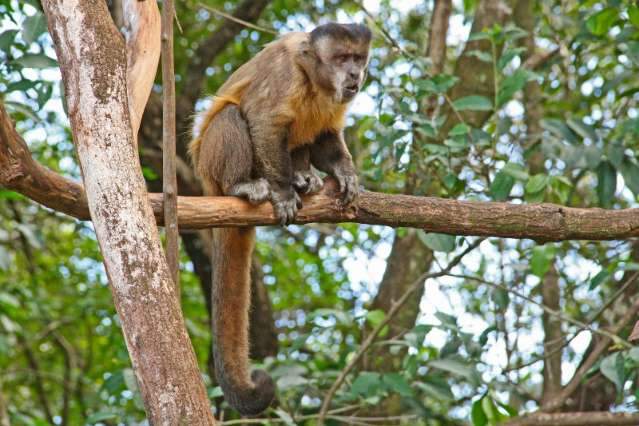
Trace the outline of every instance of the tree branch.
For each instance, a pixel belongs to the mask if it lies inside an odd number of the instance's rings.
[[[175,13],[173,0],[163,0],[161,25],[162,31],[161,49],[162,63],[163,129],[163,207],[164,213],[166,242],[165,253],[170,273],[178,293],[180,289],[179,278],[179,239],[177,219],[177,196],[178,192],[176,170],[176,111],[175,86],[173,28],[173,20]]]
[[[299,213],[295,223],[300,224],[315,222],[350,222],[385,225],[395,227],[412,227],[445,234],[502,237],[542,241],[626,239],[639,236],[639,209],[606,210],[595,208],[570,208],[548,203],[527,205],[492,202],[462,201],[430,197],[363,192],[359,200],[358,209],[343,209],[339,203],[333,183],[329,182],[321,193],[304,198],[304,207]],[[24,141],[14,129],[4,108],[0,105],[0,185],[18,192],[50,208],[83,220],[89,219],[86,197],[82,186],[47,169],[33,160]],[[178,225],[185,229],[200,229],[219,226],[249,226],[272,225],[277,223],[269,203],[255,207],[235,197],[178,197]],[[162,224],[162,194],[149,194],[156,220]]]
[[[44,0],[43,6],[61,70],[75,144],[86,190],[88,205],[110,283],[110,287],[149,422],[153,424],[215,425],[210,405],[184,321],[177,296],[162,249],[152,210],[149,204],[137,154],[128,98],[133,95],[126,89],[130,73],[124,41],[114,25],[105,3],[88,0]],[[154,73],[158,63],[153,63],[140,72]],[[2,136],[13,133],[1,122]],[[145,104],[149,93],[143,93],[144,100],[136,100],[136,104]],[[0,164],[4,161],[3,155],[4,147],[0,151]],[[0,119],[7,115],[1,111]]]
[[[567,413],[555,413],[551,414],[543,413],[536,414],[506,422],[503,426],[612,426],[635,425],[639,424],[639,414],[633,413],[588,412],[575,412]]]

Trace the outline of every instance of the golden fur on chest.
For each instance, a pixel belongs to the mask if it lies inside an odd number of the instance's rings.
[[[344,126],[344,119],[347,105],[343,104],[334,104],[326,99],[324,95],[317,93],[293,98],[289,108],[296,113],[294,119],[289,128],[288,142],[288,146],[290,150],[302,145],[313,143],[316,138],[323,132],[328,130],[333,131],[340,131]]]

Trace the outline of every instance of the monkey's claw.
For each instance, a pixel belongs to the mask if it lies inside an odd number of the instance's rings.
[[[352,174],[345,174],[337,173],[335,176],[339,186],[339,190],[342,195],[342,202],[344,206],[350,205],[358,199],[359,192],[358,179],[356,175]]]
[[[305,170],[303,171],[295,171],[293,177],[293,185],[297,192],[301,194],[310,194],[318,192],[323,188],[323,182],[321,178],[311,170]]]
[[[302,206],[301,198],[299,196],[296,191],[291,189],[292,190],[278,191],[273,191],[271,195],[271,201],[274,211],[276,217],[281,226],[285,226],[293,222],[296,216],[297,212]]]

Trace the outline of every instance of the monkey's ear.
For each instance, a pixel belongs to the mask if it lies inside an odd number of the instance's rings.
[[[299,47],[299,54],[303,56],[304,57],[311,57],[315,56],[314,53],[315,53],[310,41],[306,40],[300,42]]]

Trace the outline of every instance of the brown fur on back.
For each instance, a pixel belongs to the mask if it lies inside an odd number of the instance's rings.
[[[189,144],[189,153],[197,167],[203,136],[215,117],[229,104],[239,105],[242,111],[267,104],[274,115],[290,121],[288,143],[289,151],[301,145],[312,143],[316,137],[326,130],[341,130],[344,126],[345,116],[348,105],[335,103],[322,91],[314,88],[296,60],[300,44],[309,38],[308,33],[294,32],[285,35],[279,39],[266,45],[262,51],[235,71],[221,87],[213,98],[211,106],[201,114],[200,123],[195,129],[193,141]],[[263,72],[269,69],[289,70],[287,75],[268,75]],[[282,99],[286,99],[286,103],[277,103]]]

